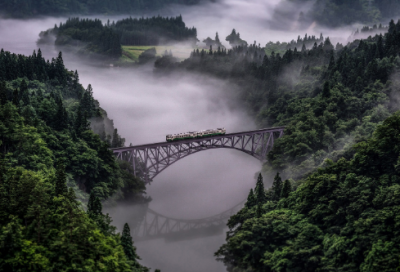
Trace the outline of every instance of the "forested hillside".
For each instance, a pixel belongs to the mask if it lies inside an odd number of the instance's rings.
[[[20,0],[16,1],[0,0],[0,10],[2,15],[13,17],[31,17],[43,15],[53,16],[60,15],[81,14],[79,15],[100,14],[134,14],[153,11],[160,9],[169,4],[176,4],[191,5],[199,3],[202,0],[148,0],[144,1],[138,0],[98,0],[94,1],[90,0],[49,0],[45,1],[29,0]]]
[[[48,168],[52,167],[57,159],[64,163],[71,182],[76,181],[77,186],[86,193],[95,192],[98,197],[105,199],[124,187],[136,186],[137,190],[133,195],[145,189],[142,182],[138,180],[129,178],[125,179],[119,164],[108,149],[110,145],[115,148],[123,145],[124,141],[113,127],[104,110],[100,108],[99,104],[93,97],[93,91],[90,85],[85,90],[80,83],[78,73],[66,70],[63,63],[62,54],[51,61],[45,61],[39,49],[38,54],[34,53],[30,56],[17,55],[2,51],[0,53],[0,91],[2,115],[1,148],[3,156],[12,167],[21,166],[28,170],[48,172]],[[96,134],[90,128],[90,120],[96,125]]]
[[[56,46],[64,46],[76,49],[81,53],[86,55],[95,54],[95,56],[102,55],[111,59],[118,59],[122,54],[122,50],[120,40],[120,35],[108,26],[104,26],[100,19],[88,19],[70,18],[64,23],[60,23],[58,27],[56,24],[54,28],[40,33],[40,37],[39,44],[48,43],[48,42],[53,43],[53,36],[57,37],[54,42]]]
[[[345,1],[341,0],[316,0],[310,12],[303,17],[302,20],[307,20],[311,22],[315,20],[319,23],[331,27],[335,27],[357,23],[372,24],[381,22],[390,18],[397,18],[400,10],[400,0],[380,0],[370,1],[348,0]],[[311,1],[307,0],[293,0],[291,1],[303,4]]]
[[[145,18],[129,18],[120,20],[115,23],[111,24],[111,28],[115,30],[120,36],[122,45],[156,45],[165,44],[173,42],[189,42],[196,45],[197,39],[197,31],[195,27],[188,28],[183,21],[182,16],[172,17],[171,18],[158,16],[157,17]]]
[[[172,63],[167,55],[156,62],[157,71],[186,70],[207,73],[226,79],[240,87],[242,98],[257,118],[260,127],[277,126],[287,126],[285,136],[277,141],[269,155],[269,162],[264,168],[283,172],[284,176],[298,178],[319,166],[327,157],[336,160],[342,156],[352,156],[347,153],[349,145],[369,137],[378,124],[399,108],[397,100],[398,81],[392,75],[396,74],[400,61],[398,54],[400,29],[400,23],[395,24],[392,20],[388,33],[384,36],[377,36],[364,40],[357,40],[343,48],[335,49],[327,37],[323,43],[316,44],[310,49],[289,49],[282,55],[273,53],[266,55],[264,49],[256,45],[237,47],[231,50],[194,51],[191,57],[181,63]]]
[[[398,211],[400,207],[399,198],[400,174],[398,170],[400,113],[393,113],[400,109],[398,97],[400,89],[398,77],[400,65],[400,21],[396,24],[391,20],[387,33],[352,42],[346,46],[333,46],[328,38],[309,49],[289,49],[282,55],[273,53],[266,55],[264,49],[256,45],[237,47],[231,50],[194,51],[189,59],[176,64],[166,56],[156,62],[157,71],[186,70],[212,74],[238,85],[242,91],[242,97],[253,111],[261,127],[286,126],[285,135],[276,141],[264,167],[265,172],[280,172],[283,179],[277,174],[272,188],[265,195],[262,181],[258,183],[255,192],[251,191],[245,208],[230,219],[227,243],[216,254],[233,272],[235,267],[251,271],[395,271],[400,259]]]
[[[101,55],[111,59],[116,60],[122,56],[122,49],[121,45],[138,45],[142,46],[151,45],[159,45],[180,42],[188,42],[195,45],[197,41],[197,32],[196,28],[188,28],[182,20],[182,16],[172,17],[171,18],[158,16],[149,18],[129,18],[110,23],[109,21],[104,25],[100,19],[90,19],[70,18],[64,23],[60,23],[59,26],[55,25],[54,28],[41,32],[38,44],[49,43],[55,43],[55,45],[77,50],[78,52],[89,56],[93,54],[97,57]],[[53,38],[55,35],[55,42]]]
[[[377,129],[372,137],[353,146],[352,149],[354,154],[350,159],[342,158],[336,162],[329,160],[325,162],[325,166],[303,180],[292,184],[287,180],[282,182],[278,172],[271,189],[265,192],[262,182],[258,182],[255,191],[251,190],[244,208],[229,220],[228,225],[230,229],[227,235],[227,242],[215,255],[227,265],[229,271],[237,271],[234,267],[249,271],[388,271],[400,271],[400,220],[399,216],[400,204],[400,176],[399,165],[400,143],[400,111],[385,120]]]
[[[78,271],[84,268],[88,271],[148,271],[137,263],[138,258],[128,230],[121,237],[110,224],[110,218],[103,214],[100,200],[117,193],[120,198],[133,198],[140,201],[146,201],[141,194],[145,188],[143,182],[133,177],[131,167],[115,160],[108,148],[122,146],[124,142],[99,104],[94,98],[91,86],[86,89],[79,83],[79,73],[66,70],[63,63],[62,54],[51,61],[45,61],[40,50],[29,56],[17,55],[1,50],[0,55],[0,254],[0,271]],[[83,211],[81,200],[85,199],[84,193],[90,194],[87,212]],[[95,122],[93,126],[98,134],[94,133],[90,128],[90,121]],[[112,136],[107,134],[111,130]]]

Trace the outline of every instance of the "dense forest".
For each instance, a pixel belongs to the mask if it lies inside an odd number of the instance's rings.
[[[145,188],[143,182],[133,176],[131,166],[116,160],[108,148],[122,146],[124,142],[99,104],[93,97],[93,91],[90,85],[85,90],[79,82],[78,72],[69,71],[64,67],[62,54],[50,61],[44,61],[40,49],[29,56],[17,55],[1,50],[0,55],[0,231],[0,271],[80,271],[84,266],[86,271],[148,271],[138,261],[129,231],[129,225],[125,226],[122,236],[116,233],[109,216],[103,214],[101,200],[113,195],[125,200],[130,199],[142,202],[147,202],[142,194]],[[83,210],[81,201],[85,201],[90,193],[87,212]]]
[[[149,18],[129,18],[110,23],[109,20],[104,26],[101,20],[97,19],[90,19],[70,18],[64,23],[60,23],[59,26],[55,25],[54,28],[41,32],[38,44],[49,43],[55,42],[55,45],[78,49],[80,53],[87,55],[95,54],[95,56],[101,55],[113,59],[119,59],[122,55],[122,45],[142,45],[140,46],[167,44],[173,42],[188,42],[195,45],[197,41],[197,32],[196,28],[187,28],[180,15],[172,18],[158,16]],[[57,37],[53,42],[53,36]]]
[[[313,8],[306,17],[310,19],[315,20],[321,24],[328,26],[335,27],[352,24],[353,23],[363,23],[365,24],[378,23],[389,18],[397,18],[400,10],[400,0],[381,0],[371,1],[349,0],[344,1],[342,0],[317,0],[314,5]],[[310,0],[293,0],[296,2],[304,3]]]
[[[157,17],[145,18],[131,18],[123,19],[111,24],[111,28],[115,30],[120,36],[122,45],[149,45],[153,46],[155,45],[166,44],[170,42],[184,42],[188,41],[195,45],[197,41],[197,30],[193,27],[188,29],[182,19],[182,16],[172,17],[171,18],[158,16]]]
[[[216,254],[227,266],[229,271],[236,271],[234,267],[240,268],[244,271],[394,271],[400,271],[400,220],[398,215],[400,208],[400,173],[399,168],[400,136],[400,111],[380,124],[371,138],[352,146],[353,155],[350,159],[342,158],[336,162],[329,160],[325,162],[325,166],[298,183],[292,183],[288,180],[283,181],[277,173],[271,190],[265,191],[260,177],[255,190],[251,190],[244,208],[229,220],[228,225],[230,230],[227,234],[227,243],[221,247]]]
[[[267,172],[280,172],[283,179],[292,179],[287,187],[298,188],[284,203],[270,197],[253,209],[244,210],[231,220],[227,243],[217,254],[226,264],[257,271],[327,271],[333,267],[348,271],[359,271],[357,267],[363,266],[363,271],[375,271],[374,265],[393,267],[399,265],[399,243],[390,241],[397,235],[394,231],[398,223],[395,214],[397,202],[377,202],[379,198],[394,192],[393,186],[398,186],[396,145],[399,145],[396,125],[400,119],[400,114],[391,115],[400,109],[398,98],[400,83],[396,76],[400,67],[400,22],[391,21],[387,33],[352,42],[345,46],[333,46],[328,38],[309,49],[289,49],[282,55],[273,52],[269,55],[259,45],[239,46],[229,50],[224,49],[193,51],[190,58],[180,63],[174,63],[167,55],[155,62],[158,72],[187,71],[206,73],[225,79],[240,87],[242,97],[257,118],[260,127],[277,126],[286,126],[285,135],[276,141],[263,170]],[[361,220],[371,220],[368,228],[359,229],[365,222]],[[382,231],[381,235],[374,236],[378,231]],[[384,213],[387,219],[377,214]],[[378,126],[385,120],[384,126]],[[278,230],[283,232],[281,237]]]
[[[170,4],[192,5],[197,4],[202,0],[148,0],[144,1],[140,0],[70,0],[48,0],[44,1],[30,0],[20,0],[14,1],[4,0],[0,0],[0,10],[2,15],[13,17],[31,17],[43,15],[53,16],[58,15],[63,15],[78,14],[82,15],[97,14],[134,14],[153,11],[160,9]]]
[[[64,23],[60,23],[59,26],[55,25],[54,28],[40,33],[40,38],[37,44],[52,43],[53,41],[53,36],[57,37],[54,41],[55,45],[78,49],[80,53],[87,55],[95,54],[95,56],[101,55],[113,59],[118,59],[122,54],[122,48],[120,42],[120,35],[108,26],[104,26],[100,19],[90,19],[70,18]]]
[[[324,38],[322,32],[320,36],[320,37],[313,36],[309,36],[306,34],[302,39],[299,35],[297,39],[298,40],[292,40],[289,42],[270,42],[265,45],[266,54],[271,55],[272,52],[277,53],[283,54],[289,49],[293,50],[296,48],[300,49],[303,51],[312,48],[315,43],[319,44],[322,42],[324,42]],[[364,28],[362,33],[366,32]],[[359,30],[358,32],[356,31],[355,35],[359,33]]]

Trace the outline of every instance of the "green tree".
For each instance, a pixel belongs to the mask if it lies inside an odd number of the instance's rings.
[[[22,80],[20,85],[20,89],[19,93],[20,101],[21,99],[24,103],[24,105],[29,105],[30,103],[30,97],[29,93],[28,86],[25,80]]]
[[[68,191],[68,189],[66,183],[67,179],[66,177],[65,168],[64,164],[60,161],[58,161],[57,165],[55,183],[55,196],[60,196],[60,195],[64,196],[67,195]]]
[[[18,90],[16,87],[13,92],[12,101],[15,106],[19,107],[19,103],[20,99]]]
[[[290,195],[289,194],[292,190],[291,184],[289,180],[285,180],[283,184],[283,186],[281,194],[281,198],[286,198]]]
[[[267,198],[264,187],[263,178],[261,174],[261,172],[258,176],[258,177],[255,190],[255,198],[257,202],[257,204],[261,204],[261,205],[267,202]]]
[[[279,174],[279,172],[277,172],[276,177],[275,175],[272,187],[273,195],[274,200],[279,200],[281,195],[282,189],[282,180]]]
[[[102,215],[102,205],[100,199],[96,196],[94,192],[93,191],[90,195],[89,200],[87,206],[87,212],[90,218],[94,220],[97,220],[98,217]]]
[[[249,194],[247,198],[246,204],[245,204],[248,209],[249,207],[249,209],[253,207],[257,204],[257,201],[252,188],[251,187]]]
[[[127,255],[128,260],[132,261],[132,267],[134,267],[139,268],[140,266],[137,261],[141,258],[137,255],[135,246],[133,245],[133,241],[131,236],[130,231],[129,225],[125,222],[121,238],[121,244],[123,247],[126,257]]]
[[[7,92],[6,85],[5,81],[1,81],[0,84],[0,105],[3,106],[7,101]]]

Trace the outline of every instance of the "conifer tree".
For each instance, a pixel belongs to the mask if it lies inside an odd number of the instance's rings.
[[[87,212],[90,218],[96,221],[97,221],[98,217],[103,215],[102,212],[102,205],[100,199],[93,193],[95,192],[91,192],[88,203],[87,208]]]
[[[260,173],[258,177],[258,178],[255,190],[255,197],[258,204],[263,204],[267,202],[267,198],[264,187],[263,180],[261,173]]]
[[[274,200],[279,200],[281,195],[282,187],[282,180],[278,172],[274,178],[274,181],[272,187],[273,192]]]
[[[138,260],[140,260],[140,257],[137,255],[135,246],[133,244],[132,238],[130,233],[130,229],[128,223],[125,223],[122,234],[121,239],[121,244],[124,250],[125,254],[128,259],[134,263],[134,267],[138,267],[137,259]]]
[[[57,108],[57,112],[55,118],[55,125],[56,129],[61,130],[62,130],[68,127],[68,116],[63,104],[61,97],[56,100]]]
[[[252,187],[247,198],[246,204],[245,204],[248,209],[249,207],[249,209],[255,206],[256,204],[256,200]]]
[[[262,205],[263,204],[259,203],[258,202],[256,210],[256,214],[257,218],[260,218],[262,215]]]
[[[55,191],[55,196],[64,195],[64,196],[68,193],[68,189],[66,183],[66,179],[65,166],[59,161],[57,164],[56,172]]]
[[[330,88],[329,83],[327,80],[324,84],[323,88],[322,95],[324,98],[329,98],[330,96]]]
[[[334,68],[335,62],[334,56],[334,52],[332,51],[329,64],[328,69],[330,71]]]
[[[283,186],[281,194],[281,198],[286,198],[290,195],[289,194],[292,190],[291,184],[289,180],[285,180],[283,184]]]
[[[5,81],[1,81],[0,84],[0,105],[5,105],[6,101],[7,103],[6,85]]]
[[[55,61],[55,65],[56,77],[62,85],[66,83],[65,72],[65,67],[63,62],[62,53],[61,51],[60,51],[56,60]]]
[[[24,105],[28,105],[30,104],[29,93],[28,86],[25,80],[22,80],[21,84],[20,85],[20,89],[19,93],[20,99],[21,100],[24,102]]]
[[[215,41],[215,42],[217,45],[221,45],[221,43],[219,37],[218,32],[216,32]]]
[[[19,94],[18,89],[14,89],[13,94],[12,101],[14,105],[18,107],[19,105],[19,99],[20,101],[19,96]]]
[[[76,69],[73,77],[73,88],[76,90],[78,88],[79,82],[79,75]]]

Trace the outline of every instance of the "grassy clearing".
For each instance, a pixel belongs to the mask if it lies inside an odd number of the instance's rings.
[[[191,52],[193,51],[193,47],[189,46],[122,46],[123,54],[123,55],[120,60],[120,61],[125,62],[137,62],[140,54],[142,54],[144,51],[154,47],[156,49],[157,55],[157,56],[161,56],[166,50],[172,52],[173,56],[179,59],[179,60],[183,60],[189,57]]]

